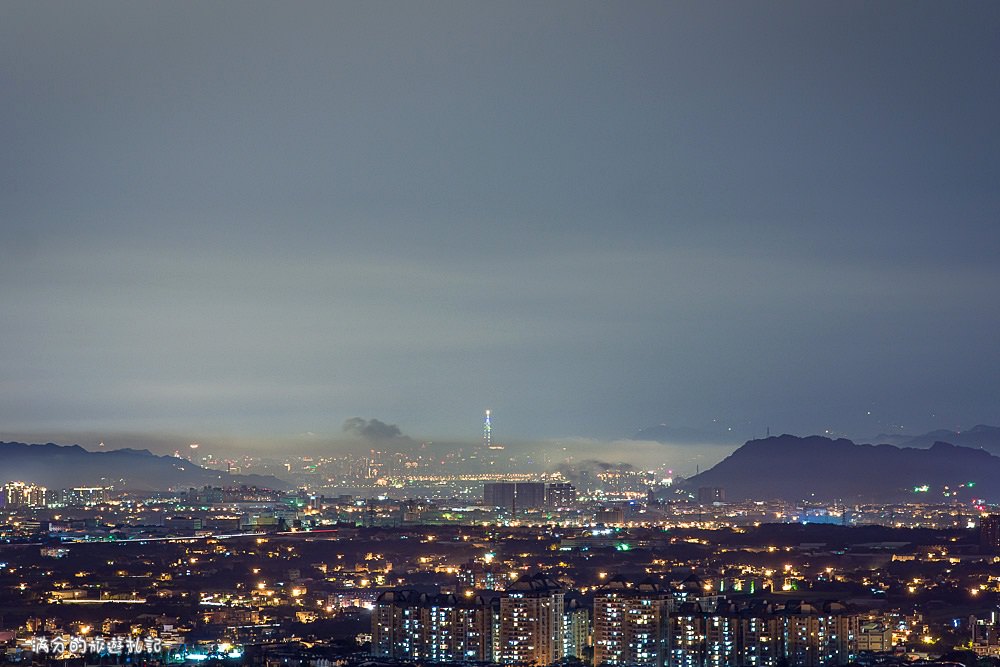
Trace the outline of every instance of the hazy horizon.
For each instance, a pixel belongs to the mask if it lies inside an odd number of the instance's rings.
[[[289,457],[363,455],[370,451],[442,454],[459,449],[469,453],[482,448],[482,439],[441,440],[412,437],[400,431],[393,437],[366,437],[343,430],[338,434],[307,433],[254,439],[219,436],[203,438],[186,437],[181,434],[97,433],[0,433],[0,440],[40,444],[78,445],[89,451],[110,451],[118,449],[145,449],[157,455],[169,455],[175,452],[197,459],[208,454],[222,459],[250,456],[279,461]],[[686,442],[676,439],[670,441],[624,438],[605,440],[576,436],[530,440],[504,440],[505,455],[523,457],[528,454],[538,455],[538,472],[551,471],[564,461],[580,463],[590,461],[614,464],[629,464],[641,469],[670,466],[677,475],[686,476],[706,470],[725,458],[748,440],[764,437],[769,434],[761,434],[741,439],[731,436],[727,439],[720,434],[716,442]],[[830,438],[847,438],[859,444],[887,444],[885,439],[834,433],[774,433],[770,436],[787,435],[802,437],[817,435]],[[892,434],[896,437],[918,437],[925,433]],[[399,428],[395,425],[375,421],[380,427]],[[198,450],[190,449],[190,443],[198,443]]]

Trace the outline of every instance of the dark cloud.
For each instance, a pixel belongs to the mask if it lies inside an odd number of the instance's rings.
[[[636,468],[630,463],[618,463],[593,459],[588,459],[573,463],[564,462],[556,466],[556,471],[566,476],[570,477],[577,476],[582,473],[587,473],[594,474],[611,470],[631,471]]]
[[[357,436],[372,442],[383,442],[405,438],[397,425],[385,423],[377,419],[368,420],[358,417],[346,419],[342,426],[342,430],[346,433]]]

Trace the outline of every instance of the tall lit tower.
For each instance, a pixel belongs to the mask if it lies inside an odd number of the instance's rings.
[[[492,449],[492,435],[491,414],[491,410],[487,409],[486,408],[483,429],[483,438],[484,446],[487,450]]]

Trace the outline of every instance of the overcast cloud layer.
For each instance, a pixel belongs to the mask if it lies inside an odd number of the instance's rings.
[[[335,438],[350,417],[377,418],[416,438],[478,439],[482,409],[493,408],[497,439],[617,438],[656,423],[728,429],[747,437],[765,432],[870,434],[1000,422],[1000,129],[1000,4],[985,2],[757,2],[59,3],[31,1],[0,7],[0,295],[0,434],[119,432],[275,439],[307,432]]]

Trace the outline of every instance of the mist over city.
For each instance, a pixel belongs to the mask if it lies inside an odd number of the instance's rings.
[[[303,667],[753,667],[1000,666],[1000,95],[1000,3],[579,1],[199,2],[12,0],[0,12],[0,664]]]

